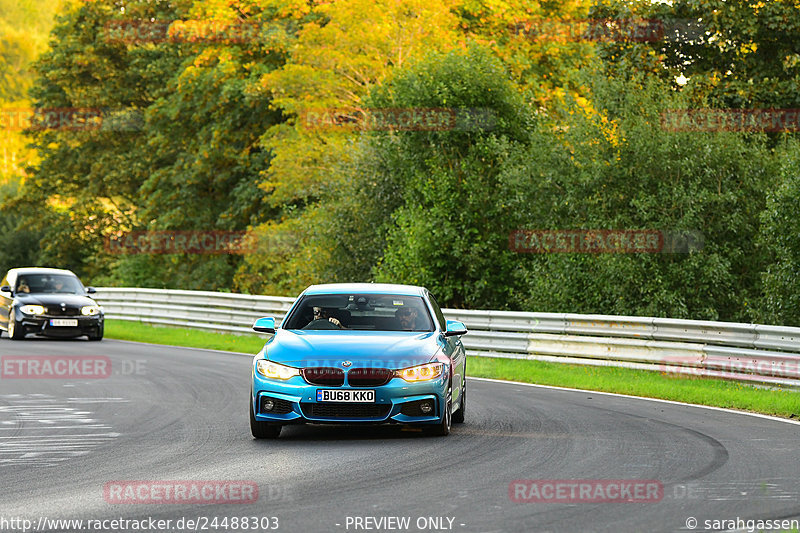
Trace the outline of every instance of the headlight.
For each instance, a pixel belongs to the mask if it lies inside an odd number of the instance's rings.
[[[32,315],[41,315],[45,313],[45,308],[40,305],[25,305],[20,307],[21,312],[25,314]]]
[[[444,368],[444,364],[439,362],[435,363],[430,363],[411,367],[395,371],[395,376],[409,382],[415,382],[432,380],[437,378],[442,375]]]
[[[87,306],[83,306],[81,309],[81,314],[85,316],[91,316],[99,314],[100,310],[100,307],[95,305],[91,305]]]
[[[300,375],[299,369],[283,365],[264,359],[259,359],[257,362],[257,371],[265,377],[273,379],[286,380]]]

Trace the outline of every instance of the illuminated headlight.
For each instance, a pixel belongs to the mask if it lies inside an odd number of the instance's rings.
[[[81,309],[81,314],[85,316],[93,316],[99,314],[100,310],[100,307],[95,305],[91,305],[87,306],[83,306]]]
[[[41,315],[45,313],[45,308],[40,305],[25,305],[20,307],[21,312],[25,314],[32,315]]]
[[[442,375],[444,368],[444,363],[430,363],[411,367],[395,371],[395,376],[409,382],[415,382],[432,380],[437,378]]]
[[[293,377],[300,376],[299,369],[283,365],[264,359],[259,359],[256,366],[258,373],[265,377],[272,379],[287,380]]]

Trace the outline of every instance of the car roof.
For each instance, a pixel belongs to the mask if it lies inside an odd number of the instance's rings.
[[[62,274],[71,275],[77,277],[72,271],[64,269],[49,268],[43,267],[23,267],[21,268],[16,268],[9,270],[8,274],[11,275],[40,274]]]
[[[322,284],[309,286],[303,293],[307,295],[334,294],[388,294],[410,296],[423,296],[426,290],[424,287],[396,284],[364,283],[335,283],[333,284]]]

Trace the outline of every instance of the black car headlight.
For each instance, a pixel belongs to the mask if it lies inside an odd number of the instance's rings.
[[[100,307],[96,305],[90,305],[86,306],[81,307],[81,314],[85,316],[93,316],[98,315],[100,311]]]

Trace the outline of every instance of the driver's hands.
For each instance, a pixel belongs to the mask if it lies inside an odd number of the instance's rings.
[[[333,317],[329,317],[328,320],[335,325],[341,328],[342,327],[341,322],[337,319]]]

